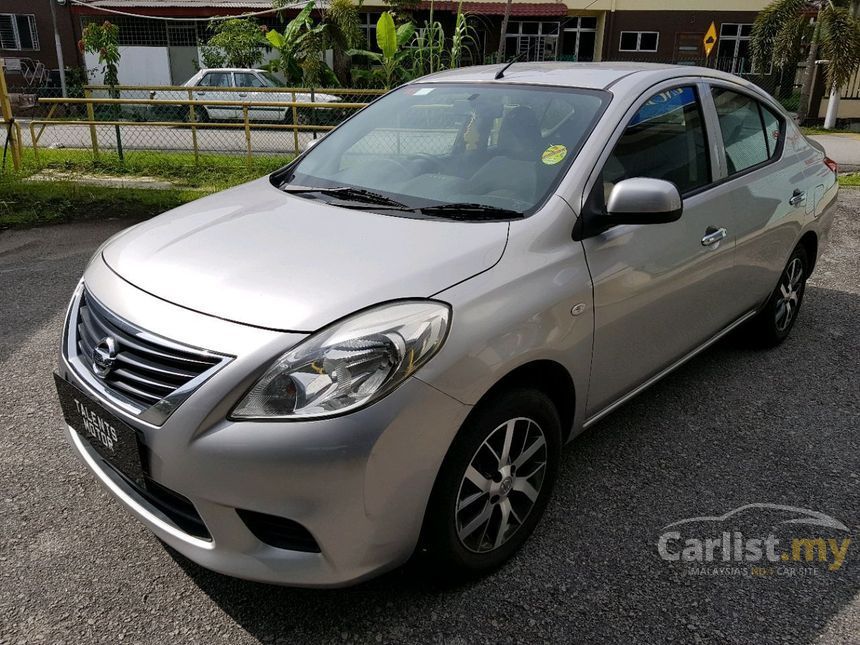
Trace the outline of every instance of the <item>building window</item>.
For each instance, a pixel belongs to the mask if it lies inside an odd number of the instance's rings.
[[[619,51],[626,52],[656,52],[658,48],[659,32],[653,31],[622,31],[620,36]]]
[[[34,51],[39,50],[38,34],[34,14],[0,14],[0,48],[7,50],[29,50]]]
[[[507,58],[517,55],[523,56],[520,60],[534,61],[556,60],[557,54],[557,47],[560,30],[560,22],[538,21],[509,21],[505,41],[505,54]]]
[[[735,74],[751,73],[750,39],[752,27],[752,23],[723,23],[720,27],[720,34],[718,42],[717,59],[717,68]]]
[[[360,18],[361,22],[360,27],[365,36],[367,50],[376,52],[380,51],[377,40],[376,28],[377,22],[379,18],[379,14],[371,13],[360,13]]]
[[[562,54],[558,57],[562,60],[581,62],[590,62],[594,60],[595,45],[597,28],[597,18],[588,16],[568,18],[563,29]]]

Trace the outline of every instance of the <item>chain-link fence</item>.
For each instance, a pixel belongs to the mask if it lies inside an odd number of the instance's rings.
[[[119,86],[86,86],[82,98],[41,98],[26,117],[18,121],[24,129],[23,145],[31,151],[33,161],[38,165],[58,157],[56,150],[85,152],[97,160],[107,156],[125,161],[146,157],[168,159],[173,163],[200,164],[214,157],[231,158],[249,164],[259,157],[282,161],[301,151],[309,141],[322,135],[383,92],[377,90],[287,88],[264,88],[254,89],[229,87]]]

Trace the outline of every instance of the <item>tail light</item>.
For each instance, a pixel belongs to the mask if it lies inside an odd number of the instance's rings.
[[[838,166],[837,162],[830,158],[825,155],[823,162],[834,174],[838,174]]]

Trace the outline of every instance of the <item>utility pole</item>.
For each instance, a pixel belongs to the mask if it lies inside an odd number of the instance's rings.
[[[49,4],[50,8],[52,23],[54,32],[56,52],[59,70],[62,97],[67,98],[67,90],[65,74],[65,68],[61,43],[57,21],[55,3],[58,0],[47,0]]]

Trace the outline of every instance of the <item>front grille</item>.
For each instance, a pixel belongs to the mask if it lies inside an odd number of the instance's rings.
[[[224,357],[182,346],[136,330],[110,313],[83,289],[79,302],[74,328],[76,335],[72,340],[83,368],[94,376],[94,349],[103,339],[112,338],[115,345],[115,356],[113,365],[106,375],[99,377],[99,381],[122,401],[132,403],[143,411],[162,401],[224,361]]]
[[[300,524],[290,519],[243,509],[236,509],[237,513],[249,529],[261,542],[278,548],[304,552],[320,553],[320,548],[316,541],[307,529]]]

